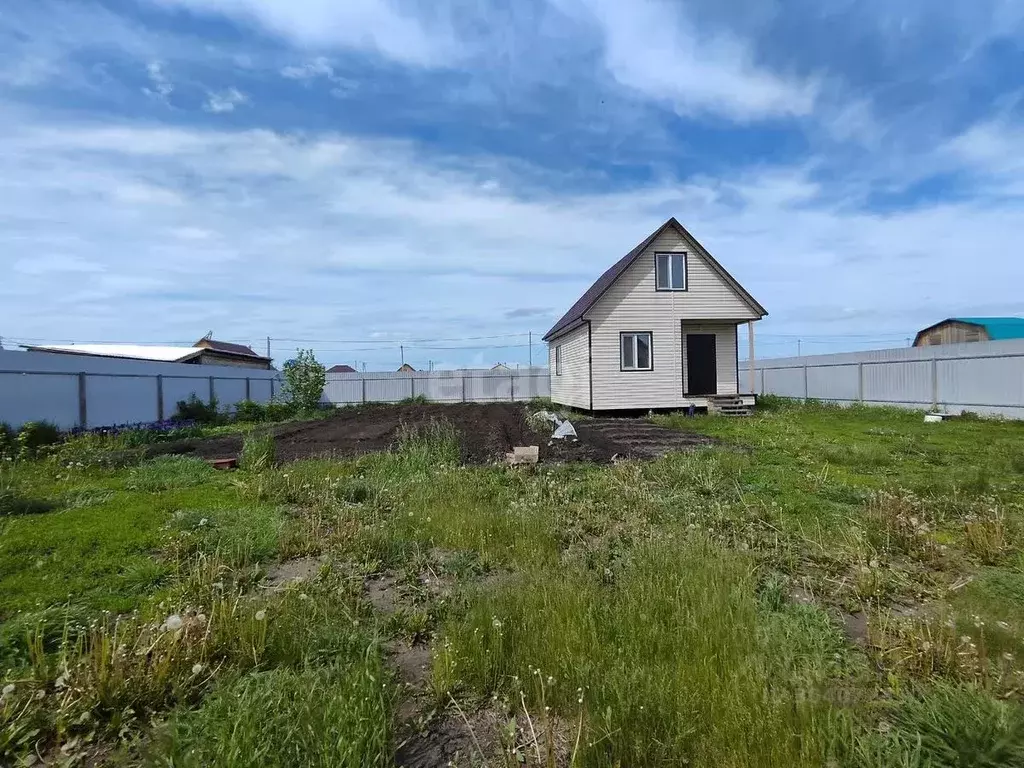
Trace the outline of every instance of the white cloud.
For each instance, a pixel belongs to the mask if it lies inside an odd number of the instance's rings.
[[[149,0],[167,7],[183,7],[198,13],[218,14],[252,22],[303,47],[322,48],[334,47],[377,52],[389,59],[408,64],[426,66],[442,65],[452,60],[456,53],[451,31],[446,27],[426,24],[422,19],[403,13],[398,4],[383,0],[306,0],[291,2],[284,0]]]
[[[163,64],[159,61],[150,61],[146,67],[148,76],[150,80],[152,87],[145,87],[141,90],[148,96],[169,105],[169,98],[175,88],[165,73]]]
[[[558,178],[493,159],[425,158],[414,144],[331,135],[299,138],[266,131],[229,132],[123,126],[40,129],[29,124],[0,136],[0,214],[8,224],[0,234],[0,252],[23,254],[0,292],[20,327],[6,333],[49,338],[124,338],[128,328],[134,340],[186,338],[213,327],[234,339],[269,335],[296,338],[453,337],[542,330],[604,269],[669,215],[676,215],[773,312],[765,331],[860,332],[882,328],[909,333],[932,318],[995,306],[1023,309],[1017,288],[1024,279],[1024,264],[1015,252],[1024,203],[1010,199],[942,203],[883,213],[862,210],[855,198],[833,206],[806,167],[767,167],[736,176],[658,183],[624,192],[523,193],[520,174],[554,188]],[[66,259],[64,266],[95,265],[104,271],[24,268],[55,253]],[[354,344],[334,357],[374,360]],[[548,309],[548,317],[516,314],[523,307]],[[969,253],[980,268],[963,271],[964,255]],[[822,314],[822,304],[844,310]]]
[[[235,88],[230,88],[224,91],[208,93],[208,97],[203,109],[214,114],[233,112],[237,106],[245,104],[249,102],[248,96]]]
[[[311,80],[322,76],[330,79],[334,77],[334,68],[326,58],[322,57],[318,57],[301,65],[293,65],[284,67],[281,71],[281,75],[287,79],[302,80]]]
[[[617,81],[652,98],[669,104],[682,115],[712,113],[743,121],[771,117],[809,114],[814,106],[818,88],[815,83],[775,73],[757,63],[749,46],[743,41],[723,31],[699,30],[684,16],[681,4],[650,0],[635,0],[627,4],[616,0],[550,0],[562,10],[576,18],[588,18],[599,27],[604,41],[605,66]]]

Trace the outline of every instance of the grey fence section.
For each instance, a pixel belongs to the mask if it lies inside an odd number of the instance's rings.
[[[800,399],[818,399],[843,403],[860,403],[920,409],[933,409],[954,414],[969,410],[984,415],[1024,419],[1024,340],[1004,341],[879,350],[865,352],[758,360],[754,363],[756,392]],[[741,380],[746,381],[749,374],[749,362],[741,362]]]
[[[535,367],[515,370],[474,369],[424,372],[377,372],[328,374],[323,401],[339,405],[379,402],[392,403],[412,398],[424,398],[429,401],[443,403],[519,401],[550,396],[550,381],[548,368]]]
[[[49,421],[65,429],[80,427],[94,428],[118,424],[156,421],[173,416],[177,402],[194,394],[206,402],[213,396],[227,409],[245,398],[265,403],[281,390],[280,372],[222,366],[209,366],[0,350],[0,421],[15,427],[29,421]]]

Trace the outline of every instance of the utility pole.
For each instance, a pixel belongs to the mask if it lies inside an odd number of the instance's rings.
[[[529,333],[529,367],[532,368],[532,329]]]
[[[266,357],[269,358],[271,357],[271,340],[269,336],[268,336],[266,340]]]
[[[401,364],[404,366],[405,365],[404,352],[404,345],[400,345],[401,360]]]
[[[798,339],[798,356],[802,356],[802,340]]]

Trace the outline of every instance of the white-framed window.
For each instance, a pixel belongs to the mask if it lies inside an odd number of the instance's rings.
[[[649,371],[653,369],[652,332],[621,332],[620,337],[620,371]]]
[[[555,375],[558,376],[562,375],[562,345],[556,345],[554,351],[554,361]]]
[[[687,290],[686,281],[686,253],[659,253],[654,255],[656,260],[656,289],[660,291],[683,291]]]

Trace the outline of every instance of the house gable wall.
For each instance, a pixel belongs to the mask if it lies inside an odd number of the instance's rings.
[[[757,319],[759,315],[700,254],[700,248],[671,226],[665,230],[616,281],[584,316],[592,322],[593,386],[594,410],[679,407],[685,403],[683,371],[683,320],[688,332],[716,333],[718,394],[735,394],[737,390],[736,361],[736,324]],[[651,331],[653,338],[654,371],[620,371],[619,334],[626,331]],[[687,258],[687,291],[657,291],[655,283],[655,253],[684,252]]]

